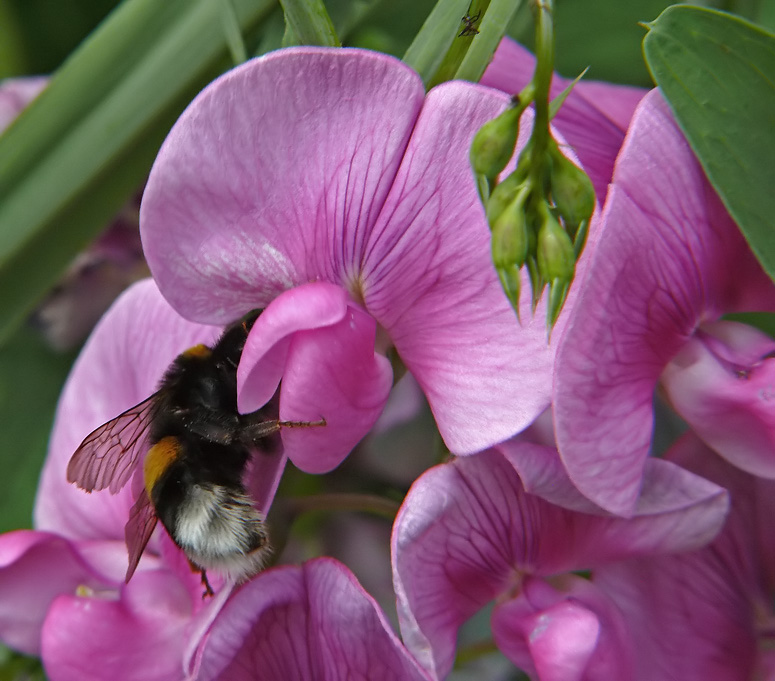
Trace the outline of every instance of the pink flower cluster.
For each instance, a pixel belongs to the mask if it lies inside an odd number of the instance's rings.
[[[659,92],[581,82],[554,120],[558,137],[591,176],[600,204],[566,309],[547,345],[543,308],[516,321],[490,261],[489,232],[467,159],[472,135],[532,76],[532,56],[506,41],[480,85],[452,81],[425,93],[418,75],[392,57],[359,50],[287,49],[250,61],[219,78],[196,98],[171,131],[152,170],[140,210],[143,247],[154,278],[135,285],[114,304],[87,342],[62,395],[36,503],[35,529],[0,536],[0,640],[42,660],[51,681],[101,679],[445,679],[454,668],[460,629],[476,613],[492,602],[491,633],[498,650],[531,678],[546,681],[771,679],[775,553],[768,522],[775,508],[774,341],[753,328],[723,319],[727,313],[775,309],[775,291],[707,180]],[[281,449],[254,462],[247,484],[263,511],[269,508],[288,459],[307,474],[331,472],[373,427],[391,394],[395,352],[422,389],[452,460],[427,470],[413,484],[393,525],[391,552],[400,634],[344,564],[327,557],[272,567],[241,586],[215,582],[215,597],[203,601],[198,575],[162,529],[156,530],[132,580],[125,585],[124,527],[136,492],[85,494],[65,481],[67,461],[86,433],[151,394],[172,358],[195,343],[212,343],[223,326],[255,308],[265,308],[250,332],[237,372],[239,410],[250,413],[276,396],[283,421],[326,421],[326,428],[283,429]],[[660,458],[652,454],[655,399],[666,401],[688,427]]]

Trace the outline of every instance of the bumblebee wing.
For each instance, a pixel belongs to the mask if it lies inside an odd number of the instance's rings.
[[[134,573],[143,552],[153,532],[157,522],[157,517],[153,506],[144,488],[132,508],[127,522],[125,526],[125,539],[129,556],[129,560],[125,580],[128,583]]]
[[[153,409],[155,394],[99,427],[86,437],[69,461],[66,478],[88,492],[109,487],[111,493],[116,494],[129,479],[137,465],[141,454],[146,445]]]

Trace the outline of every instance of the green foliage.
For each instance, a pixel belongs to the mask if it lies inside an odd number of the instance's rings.
[[[674,6],[665,11],[651,26],[644,40],[644,52],[650,69],[707,175],[761,263],[771,277],[775,277],[775,194],[772,190],[772,161],[775,153],[775,36],[744,20],[721,12],[684,6]]]

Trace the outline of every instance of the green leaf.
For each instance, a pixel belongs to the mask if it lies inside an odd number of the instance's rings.
[[[651,26],[644,40],[644,53],[654,79],[672,108],[677,120],[710,180],[768,274],[775,279],[775,193],[772,189],[772,163],[775,156],[775,36],[742,19],[717,11],[679,5],[666,9]]]
[[[448,50],[458,33],[458,27],[462,18],[466,13],[470,0],[439,0],[433,9],[404,55],[402,60],[420,74],[424,83],[428,83],[439,68]]]
[[[200,89],[230,65],[219,5],[211,0],[127,0],[87,39],[54,76],[50,85],[0,138],[0,340],[5,339],[56,280],[71,259],[105,226],[130,194],[140,188],[161,143],[174,120]],[[234,12],[243,33],[254,28],[275,4],[270,0],[233,0]]]
[[[336,33],[332,22],[322,0],[280,0],[284,12],[288,30],[287,35],[292,36],[293,41],[301,45],[315,45],[339,47],[341,43]]]

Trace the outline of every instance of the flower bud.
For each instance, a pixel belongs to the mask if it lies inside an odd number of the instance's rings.
[[[500,269],[512,265],[520,268],[524,263],[528,254],[528,231],[524,209],[524,204],[527,194],[526,190],[521,190],[500,214],[492,225],[492,255],[495,266]]]
[[[576,231],[581,223],[590,219],[595,207],[595,193],[591,182],[587,174],[563,155],[555,148],[552,153],[551,174],[550,178],[552,198],[571,235],[575,236]]]
[[[522,112],[522,107],[511,105],[495,119],[486,122],[475,135],[471,146],[470,159],[474,172],[493,180],[503,171],[514,152],[518,134],[519,119]]]
[[[575,255],[573,245],[568,235],[554,216],[547,209],[544,215],[542,223],[538,234],[537,255],[538,270],[544,281],[553,282],[557,280],[568,282],[572,281],[575,270]]]

